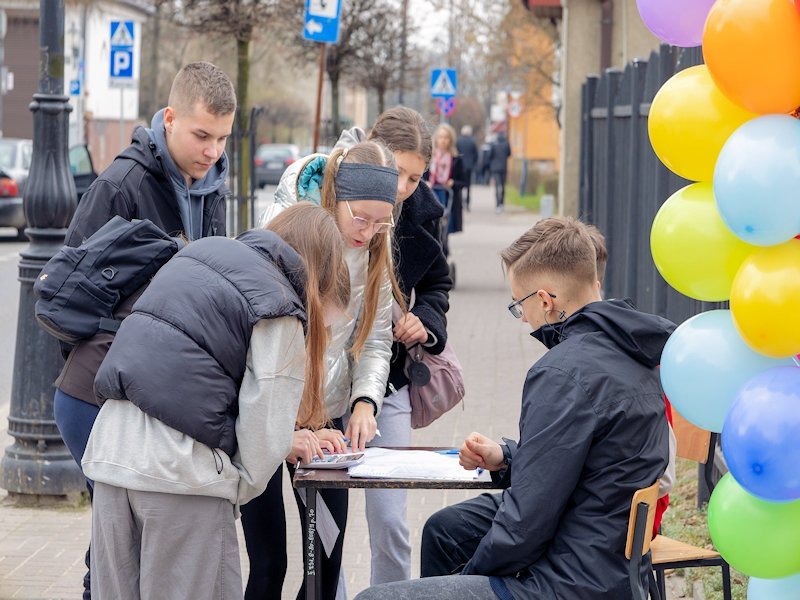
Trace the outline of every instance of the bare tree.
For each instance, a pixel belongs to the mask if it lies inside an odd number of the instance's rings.
[[[353,33],[353,39],[357,49],[354,62],[354,78],[361,86],[375,91],[378,99],[378,112],[382,113],[385,108],[385,100],[386,92],[399,86],[406,67],[408,48],[402,45],[403,36],[409,31],[396,17],[394,13],[398,8],[385,1],[376,6],[371,19],[360,29]]]

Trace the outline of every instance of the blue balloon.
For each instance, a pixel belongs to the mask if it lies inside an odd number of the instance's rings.
[[[750,577],[748,585],[747,600],[800,600],[800,574],[780,579],[763,579],[754,577]]]
[[[771,246],[785,242],[800,234],[800,201],[797,196],[800,191],[800,121],[785,115],[769,115],[756,118],[741,125],[727,140],[716,162],[713,185],[718,208],[723,220],[735,235],[748,243],[761,246]]]
[[[750,493],[765,500],[777,502],[800,500],[800,368],[784,366],[768,370],[755,376],[744,384],[731,406],[725,421],[722,433],[722,449],[729,470],[738,483]]]
[[[764,356],[751,349],[741,338],[736,330],[729,310],[714,310],[694,316],[682,324],[671,335],[664,348],[661,360],[661,379],[664,392],[677,411],[688,420],[699,427],[715,432],[721,432],[728,409],[742,385],[755,375],[770,368],[794,364],[791,358],[776,359]]]

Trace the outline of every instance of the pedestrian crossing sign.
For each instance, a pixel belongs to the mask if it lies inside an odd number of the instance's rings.
[[[433,69],[431,73],[431,96],[435,98],[448,98],[456,95],[457,85],[457,73],[455,69]]]

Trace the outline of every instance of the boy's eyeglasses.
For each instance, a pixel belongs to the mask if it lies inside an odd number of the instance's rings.
[[[518,319],[522,318],[523,314],[521,307],[522,303],[529,298],[537,294],[541,290],[537,289],[519,300],[512,302],[507,307],[509,311],[514,318]],[[556,295],[549,292],[546,292],[551,298],[556,299],[557,297]]]
[[[356,216],[354,215],[350,206],[349,201],[345,200],[349,212],[352,219],[352,223],[355,228],[359,230],[363,230],[371,226],[373,227],[373,233],[384,233],[395,226],[395,224],[392,216],[390,216],[388,222],[380,221],[371,221],[362,217]]]

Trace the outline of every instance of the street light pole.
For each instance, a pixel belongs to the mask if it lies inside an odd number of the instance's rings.
[[[63,93],[64,65],[64,0],[40,0],[40,76],[38,93],[34,94],[30,109],[33,113],[33,156],[23,199],[29,246],[21,252],[19,267],[20,296],[8,432],[16,441],[6,449],[0,467],[0,486],[19,499],[42,496],[62,496],[78,492],[85,487],[85,480],[62,441],[53,416],[53,384],[63,363],[57,341],[37,326],[34,314],[33,284],[45,264],[63,245],[67,227],[76,208],[76,191],[68,164],[68,114],[72,109]]]

